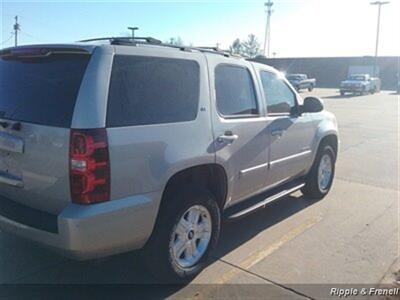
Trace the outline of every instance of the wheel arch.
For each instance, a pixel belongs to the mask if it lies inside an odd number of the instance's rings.
[[[317,149],[316,153],[318,153],[324,144],[325,145],[330,145],[333,149],[335,156],[335,160],[337,157],[338,150],[339,148],[339,144],[338,135],[335,133],[334,133],[330,132],[332,133],[327,133],[327,134],[320,138],[318,145],[316,149]],[[314,160],[316,155],[315,153]]]
[[[173,174],[168,180],[163,191],[159,211],[162,211],[163,206],[168,205],[168,197],[173,194],[183,187],[187,188],[191,186],[203,187],[209,190],[215,198],[219,207],[222,210],[226,202],[228,189],[228,181],[225,169],[220,164],[213,163],[205,164],[193,166],[180,170]]]

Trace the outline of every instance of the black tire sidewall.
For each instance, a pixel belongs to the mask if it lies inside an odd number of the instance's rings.
[[[174,195],[168,196],[167,202],[160,212],[160,217],[156,225],[155,231],[152,236],[150,244],[152,254],[149,258],[151,259],[150,265],[156,262],[157,265],[152,268],[155,272],[160,271],[160,277],[168,282],[186,282],[193,278],[207,265],[210,258],[210,253],[215,249],[219,237],[221,222],[220,210],[214,198],[210,192],[204,188],[193,188],[179,192]],[[172,233],[175,226],[187,210],[194,205],[200,205],[206,208],[210,214],[212,222],[212,231],[211,238],[206,251],[198,262],[194,266],[187,268],[183,268],[174,262],[171,256],[169,246]]]
[[[333,149],[329,146],[325,146],[319,158],[319,161],[317,167],[317,174],[316,178],[318,189],[321,193],[321,194],[326,195],[329,191],[332,185],[335,171],[335,159]],[[328,186],[325,190],[321,191],[319,188],[318,181],[318,170],[321,163],[321,161],[324,155],[329,155],[331,160],[332,170],[331,169],[332,172],[330,180]]]
[[[327,194],[328,194],[332,186],[335,173],[335,166],[336,158],[335,153],[333,149],[330,145],[321,145],[321,146],[318,152],[312,168],[307,179],[306,185],[302,193],[315,199],[319,199],[323,198]],[[326,190],[322,191],[319,189],[318,178],[318,171],[320,163],[322,158],[326,154],[330,155],[332,166],[332,172],[331,176],[330,181]]]

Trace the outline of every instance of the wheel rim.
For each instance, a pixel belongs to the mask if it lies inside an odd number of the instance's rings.
[[[208,210],[204,206],[196,205],[187,209],[178,222],[174,227],[169,245],[171,257],[175,263],[184,268],[188,268],[194,266],[199,261],[206,251],[208,247],[211,238],[212,226],[211,216]]]
[[[332,177],[332,161],[330,155],[326,154],[324,154],[321,159],[318,170],[318,185],[321,192],[325,192],[328,188]]]

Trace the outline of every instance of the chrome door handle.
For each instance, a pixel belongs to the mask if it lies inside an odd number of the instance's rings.
[[[283,132],[283,130],[275,130],[271,132],[271,135],[274,136],[282,136]]]
[[[224,143],[226,142],[230,144],[234,142],[234,141],[238,139],[238,135],[230,134],[227,132],[225,134],[218,137],[217,140],[220,143]]]

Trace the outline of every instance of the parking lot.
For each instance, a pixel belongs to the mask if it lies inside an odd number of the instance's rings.
[[[336,176],[332,190],[326,198],[317,202],[306,199],[298,192],[248,217],[232,223],[224,224],[220,244],[212,264],[194,280],[195,285],[177,289],[165,296],[205,298],[216,293],[220,284],[268,284],[271,295],[287,298],[320,298],[321,294],[311,288],[309,284],[366,284],[393,283],[393,272],[400,269],[398,260],[399,250],[399,94],[386,91],[373,95],[341,97],[336,89],[317,89],[312,94],[323,97],[326,109],[336,114],[339,125],[341,143],[336,170]],[[31,244],[0,232],[0,283],[91,283],[95,284],[142,283],[154,282],[140,267],[135,252],[109,258],[86,262],[71,261]]]

